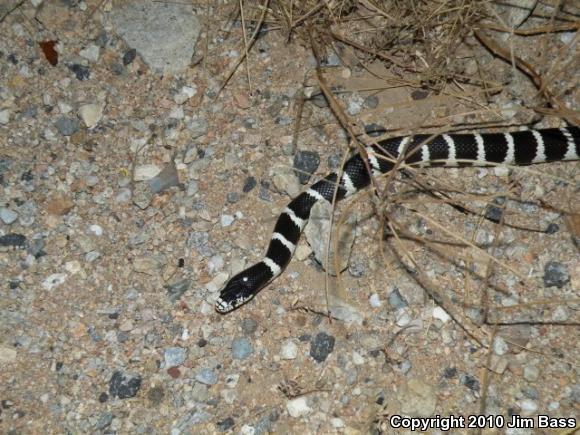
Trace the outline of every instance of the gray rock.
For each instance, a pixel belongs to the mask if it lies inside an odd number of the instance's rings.
[[[4,224],[9,225],[16,221],[18,218],[18,213],[8,208],[2,207],[0,209],[0,219]]]
[[[140,389],[142,378],[136,374],[130,374],[119,371],[115,371],[112,376],[109,382],[109,391],[111,395],[122,399],[135,397]]]
[[[156,194],[164,191],[171,187],[180,185],[177,169],[174,162],[172,160],[163,168],[161,172],[152,178],[147,181],[152,192]]]
[[[550,287],[555,286],[561,288],[569,282],[570,282],[570,277],[566,266],[561,263],[554,261],[550,261],[552,262],[547,263],[544,269],[544,275],[543,279],[545,287]]]
[[[215,385],[218,381],[217,375],[214,372],[214,371],[208,368],[202,368],[195,376],[195,380],[205,385]]]
[[[187,356],[187,349],[182,348],[178,347],[171,347],[165,349],[164,353],[165,367],[168,368],[179,366],[186,360]]]
[[[242,324],[241,325],[244,335],[249,336],[253,335],[256,331],[258,327],[258,325],[257,321],[251,318],[246,318],[242,320]]]
[[[372,109],[376,108],[377,107],[379,102],[379,98],[375,95],[371,95],[364,100],[364,105],[369,108]]]
[[[80,126],[78,119],[74,118],[70,118],[65,116],[61,116],[56,122],[55,125],[60,134],[64,136],[71,136],[79,130]]]
[[[388,299],[389,305],[395,309],[396,310],[406,307],[408,304],[407,302],[400,293],[399,289],[395,287],[390,293],[389,292]]]
[[[254,351],[252,346],[248,339],[244,337],[236,337],[232,342],[232,355],[234,359],[243,360],[249,357]]]
[[[168,2],[122,2],[120,8],[112,15],[115,31],[126,41],[127,45],[136,49],[150,68],[159,73],[177,73],[185,70],[189,67],[190,61],[195,52],[195,47],[201,28],[198,19],[194,14],[192,6],[184,3]]]
[[[325,361],[329,354],[333,351],[335,342],[335,338],[334,337],[323,332],[321,332],[312,338],[310,345],[310,355],[313,359],[319,363]]]
[[[310,151],[298,151],[295,155],[294,159],[293,166],[296,170],[295,172],[301,184],[306,184],[309,180],[311,175],[315,172],[318,167],[320,163],[320,158],[318,153]]]

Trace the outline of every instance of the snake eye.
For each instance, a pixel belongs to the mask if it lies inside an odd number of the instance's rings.
[[[245,276],[241,279],[245,282],[247,282],[248,281],[248,277],[246,276]]]

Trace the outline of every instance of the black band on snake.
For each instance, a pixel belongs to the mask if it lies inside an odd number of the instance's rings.
[[[280,274],[290,261],[313,206],[318,201],[332,201],[337,188],[336,199],[341,200],[368,186],[372,181],[366,167],[371,168],[373,177],[386,173],[393,168],[397,159],[402,160],[406,163],[421,166],[488,166],[492,164],[525,165],[555,161],[578,160],[580,153],[580,127],[568,127],[501,133],[467,134],[419,135],[386,139],[366,148],[368,159],[367,166],[359,154],[353,156],[343,165],[342,175],[336,189],[337,173],[332,173],[312,185],[288,204],[277,220],[266,255],[262,260],[232,277],[221,291],[216,303],[216,310],[220,313],[227,313],[236,309],[250,300],[265,286]]]

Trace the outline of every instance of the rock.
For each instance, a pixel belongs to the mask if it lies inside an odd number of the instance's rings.
[[[8,109],[3,109],[5,110],[0,110],[0,124],[4,125],[9,123],[10,119],[11,113]]]
[[[67,277],[68,276],[64,273],[54,273],[56,274],[52,274],[45,279],[41,284],[44,289],[48,291],[49,291],[58,286],[64,283]]]
[[[309,244],[314,252],[316,260],[332,275],[336,275],[335,266],[335,254],[333,248],[335,242],[331,239],[331,245],[330,254],[327,263],[327,250],[326,248],[330,226],[330,219],[332,212],[332,207],[326,200],[315,203],[311,210],[310,218],[305,228],[304,233]],[[339,255],[338,265],[340,271],[344,270],[347,266],[355,236],[355,232],[356,220],[355,215],[351,215],[338,226],[338,236],[335,231],[332,237],[339,237],[337,246]]]
[[[329,354],[333,351],[335,342],[335,338],[334,337],[323,332],[319,332],[311,341],[310,346],[310,356],[316,361],[320,363],[326,360]]]
[[[179,366],[183,364],[187,357],[187,349],[179,347],[171,347],[165,349],[164,354],[165,368],[175,367]]]
[[[195,46],[201,30],[200,24],[191,6],[183,3],[135,2],[121,2],[120,6],[112,16],[115,31],[126,41],[127,45],[137,50],[147,65],[157,73],[166,73],[175,74],[186,70],[190,65],[190,61],[195,52]],[[174,29],[179,29],[178,33]]]
[[[307,397],[299,397],[294,399],[287,402],[286,407],[291,417],[297,418],[306,416],[310,414],[313,410],[308,406]]]
[[[185,103],[185,102],[197,94],[197,87],[193,86],[183,86],[179,93],[177,93],[174,97],[174,101],[178,104],[180,105]]]
[[[87,128],[92,128],[96,126],[100,121],[102,119],[104,106],[101,104],[84,104],[79,109],[79,115],[85,124]]]
[[[438,306],[433,309],[433,311],[432,316],[437,319],[444,323],[448,322],[451,318],[449,314],[442,308]]]
[[[408,304],[407,302],[400,293],[399,289],[395,287],[390,293],[389,292],[388,299],[389,305],[395,309],[396,310],[406,307]]]
[[[569,282],[570,282],[570,277],[566,266],[561,263],[554,261],[552,261],[547,263],[544,269],[544,275],[543,279],[545,287],[550,287],[555,286],[561,288]]]
[[[157,194],[162,192],[172,187],[180,185],[177,169],[175,164],[173,160],[171,162],[167,163],[163,169],[156,175],[152,178],[148,180],[149,187],[153,193]]]
[[[75,118],[70,118],[65,116],[61,116],[56,122],[55,125],[60,134],[64,136],[71,136],[79,130],[80,126],[78,120]]]
[[[379,296],[377,293],[373,293],[369,298],[369,302],[372,307],[374,308],[378,308],[382,306],[382,301],[381,301]]]
[[[0,207],[0,219],[4,224],[9,225],[16,221],[18,218],[18,213],[8,208],[4,207]]]
[[[153,164],[146,164],[144,165],[140,165],[135,167],[134,176],[134,181],[142,181],[149,180],[158,175],[162,171],[157,165]]]
[[[234,359],[243,360],[248,358],[254,351],[252,346],[248,339],[244,337],[236,337],[232,342],[232,356]]]
[[[244,335],[249,336],[253,335],[256,331],[258,327],[258,324],[256,320],[251,318],[246,318],[242,320],[241,327],[244,334]]]
[[[283,165],[279,165],[271,169],[270,173],[272,177],[273,184],[279,192],[288,194],[291,197],[295,197],[300,194],[302,189],[299,182],[293,169]]]
[[[352,93],[348,99],[347,104],[347,110],[348,114],[352,116],[356,115],[360,113],[364,105],[365,100],[362,96],[356,93]]]
[[[81,50],[80,49],[79,55],[89,61],[94,63],[98,61],[100,52],[100,47],[96,45],[93,44]]]
[[[292,360],[296,358],[298,353],[298,348],[296,344],[291,340],[287,340],[282,346],[280,354],[281,359],[286,360]]]
[[[310,151],[298,151],[294,157],[294,161],[293,166],[295,170],[296,175],[301,184],[307,184],[311,176],[316,170],[320,163],[320,158],[318,153]]]
[[[220,223],[222,227],[227,227],[231,225],[234,222],[235,218],[234,216],[226,214],[225,214],[220,217]]]
[[[251,176],[247,177],[242,188],[243,193],[247,193],[254,189],[254,188],[257,184],[257,182],[255,178]]]
[[[215,373],[211,369],[207,368],[202,368],[195,376],[195,380],[203,384],[208,385],[215,385],[218,381],[218,379]]]
[[[109,382],[109,393],[113,396],[123,399],[134,397],[136,396],[141,386],[141,377],[136,374],[126,374],[119,371],[115,371],[112,376]]]

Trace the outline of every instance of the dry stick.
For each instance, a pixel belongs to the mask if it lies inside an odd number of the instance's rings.
[[[264,19],[268,11],[269,0],[264,0],[264,3],[262,7],[262,12],[255,30],[247,45],[245,52],[238,58],[235,64],[226,77],[223,84],[220,87],[214,98],[214,102],[218,98],[222,91],[229,82],[229,81],[236,71],[239,66],[244,60],[247,54],[257,39],[257,36],[260,31],[264,21]]]
[[[20,7],[24,2],[24,0],[21,0],[8,10],[6,12],[1,18],[0,16],[0,23],[2,23],[6,18],[9,15],[14,11]]]
[[[536,28],[528,29],[511,29],[506,27],[500,26],[490,23],[482,26],[483,29],[489,29],[489,30],[507,33],[511,33],[520,36],[531,36],[545,33],[568,32],[578,30],[580,29],[580,23],[570,23],[558,25],[553,25],[541,26]]]
[[[252,86],[251,81],[250,68],[249,64],[250,62],[248,50],[247,38],[245,22],[245,17],[243,7],[243,0],[239,0],[240,13],[241,17],[242,31],[244,43],[244,48],[246,71],[249,90],[249,95],[252,96]]]
[[[490,379],[488,375],[490,370],[491,362],[491,358],[493,354],[493,343],[495,339],[497,332],[497,324],[491,332],[490,341],[489,340],[490,345],[487,351],[486,360],[485,364],[483,368],[481,384],[482,384],[482,394],[480,398],[480,402],[479,415],[485,415],[487,397]],[[478,429],[478,433],[482,433],[482,428]]]

